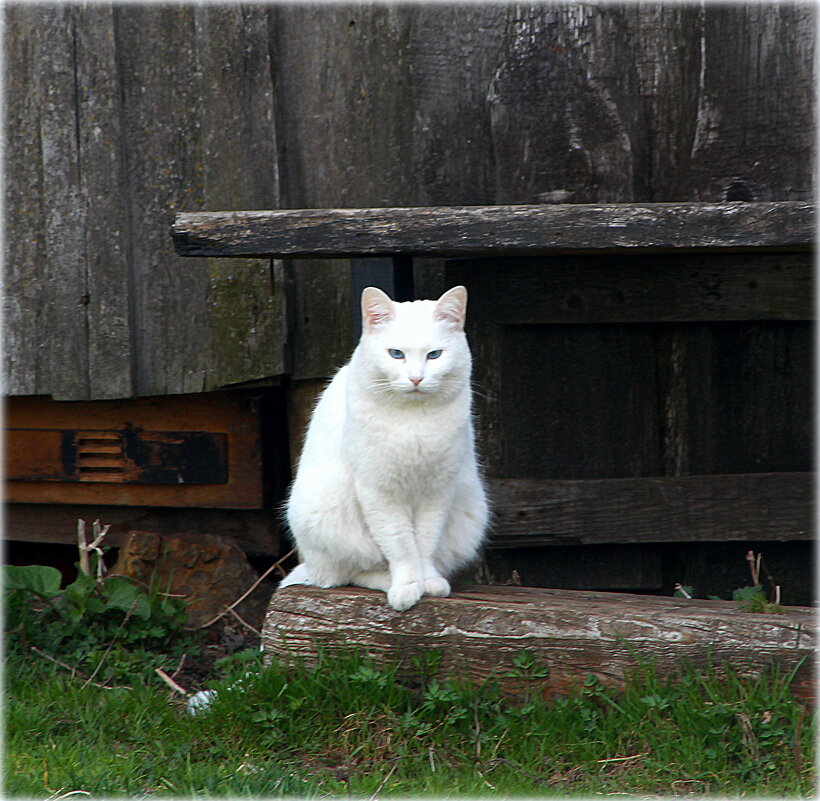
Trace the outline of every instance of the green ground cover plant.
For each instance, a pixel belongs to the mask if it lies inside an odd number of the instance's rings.
[[[604,689],[593,677],[566,698],[545,703],[538,695],[539,665],[523,656],[515,669],[531,679],[533,691],[524,699],[506,699],[492,682],[479,687],[453,679],[432,678],[437,654],[416,662],[415,680],[400,677],[395,668],[378,667],[362,654],[321,655],[318,665],[276,664],[262,670],[259,651],[243,651],[220,662],[220,677],[209,684],[218,693],[208,709],[191,716],[184,698],[158,682],[135,678],[130,686],[112,689],[86,684],[57,665],[19,651],[9,653],[5,679],[5,794],[44,797],[75,791],[105,796],[385,796],[586,795],[598,793],[807,797],[814,793],[814,717],[788,694],[789,677],[772,673],[758,678],[720,677],[683,668],[678,676],[661,680],[648,665],[632,676],[623,690]]]
[[[78,578],[63,588],[58,570],[42,566],[4,567],[4,629],[5,795],[46,798],[81,793],[97,796],[233,797],[322,796],[550,796],[625,793],[644,795],[812,796],[815,790],[814,715],[789,694],[791,676],[771,672],[755,678],[682,667],[678,675],[660,679],[650,664],[642,664],[621,690],[603,688],[593,676],[563,699],[544,701],[538,689],[550,667],[523,649],[513,661],[512,673],[526,688],[521,697],[505,697],[493,681],[480,686],[438,675],[438,652],[413,658],[411,676],[378,664],[353,648],[346,654],[320,654],[316,665],[285,661],[263,668],[260,650],[249,648],[219,660],[203,685],[200,672],[189,673],[188,695],[204,686],[215,692],[208,706],[191,715],[185,688],[167,689],[185,659],[203,664],[203,634],[185,629],[184,604],[178,599],[120,576],[106,576],[93,551],[106,532],[95,523],[95,540],[87,547],[82,536]]]
[[[123,575],[99,576],[79,570],[76,579],[65,587],[61,587],[61,573],[53,567],[40,565],[20,566],[4,565],[3,578],[6,625],[5,645],[7,653],[39,652],[67,662],[89,678],[99,683],[123,681],[130,683],[136,678],[146,680],[156,667],[169,668],[178,661],[182,653],[195,646],[197,635],[185,631],[186,615],[183,601],[151,587],[143,587]]]

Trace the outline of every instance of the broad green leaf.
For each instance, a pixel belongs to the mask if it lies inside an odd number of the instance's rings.
[[[112,577],[106,584],[107,601],[108,607],[122,610],[126,613],[131,612],[132,615],[145,620],[150,616],[151,608],[147,595],[140,589],[126,579],[118,577]]]
[[[4,584],[7,589],[20,589],[29,591],[41,597],[50,598],[60,593],[61,572],[52,566],[34,565],[21,566],[13,565],[4,565]]]

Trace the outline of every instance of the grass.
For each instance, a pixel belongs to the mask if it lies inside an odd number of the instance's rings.
[[[131,688],[109,690],[85,685],[56,666],[16,652],[6,662],[5,794],[41,797],[82,790],[93,795],[238,796],[384,796],[587,795],[598,793],[730,795],[795,797],[814,795],[814,717],[788,695],[789,678],[774,673],[755,679],[701,675],[685,669],[672,681],[659,679],[648,666],[631,678],[623,692],[605,689],[592,680],[560,701],[509,700],[490,684],[479,688],[455,681],[401,680],[393,669],[378,669],[363,656],[322,657],[318,666],[276,665],[235,682],[258,663],[257,655],[247,652],[226,662],[216,701],[197,717],[187,714],[184,698],[137,679]],[[429,676],[436,662],[433,658],[418,668]]]

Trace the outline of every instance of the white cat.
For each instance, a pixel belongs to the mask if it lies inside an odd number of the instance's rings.
[[[287,506],[287,519],[302,561],[279,585],[305,584],[326,587],[351,584],[386,591],[389,604],[396,610],[409,609],[424,595],[447,596],[450,592],[449,576],[476,557],[488,521],[488,506],[476,460],[471,413],[471,358],[464,331],[467,291],[462,285],[445,292],[438,301],[393,302],[383,291],[369,286],[362,293],[363,334],[348,364],[340,369],[322,395],[314,411]]]

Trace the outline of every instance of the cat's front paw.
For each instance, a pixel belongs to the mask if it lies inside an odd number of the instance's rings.
[[[441,576],[432,576],[426,578],[424,582],[424,595],[439,597],[446,597],[450,595],[451,589],[450,585],[447,579]]]
[[[423,595],[421,582],[412,582],[402,584],[395,584],[390,587],[387,593],[387,599],[390,606],[397,611],[403,611],[415,605]]]

